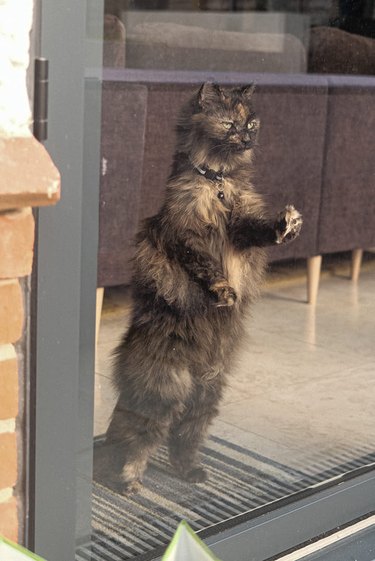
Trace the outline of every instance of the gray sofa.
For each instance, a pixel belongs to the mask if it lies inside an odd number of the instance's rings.
[[[174,148],[174,125],[181,105],[206,80],[214,80],[224,85],[257,82],[254,104],[261,120],[260,148],[256,158],[256,174],[253,181],[275,211],[292,201],[302,212],[306,220],[300,238],[290,245],[269,249],[270,261],[300,258],[308,258],[309,284],[308,301],[315,303],[319,277],[320,257],[323,253],[367,248],[375,245],[375,165],[372,137],[375,126],[375,78],[264,72],[179,71],[124,68],[104,69],[102,127],[102,168],[98,286],[103,287],[129,283],[131,269],[129,263],[133,253],[132,241],[140,220],[156,212],[161,202]],[[127,43],[125,60],[129,60]]]

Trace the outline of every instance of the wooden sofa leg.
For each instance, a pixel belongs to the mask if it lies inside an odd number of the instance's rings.
[[[351,279],[353,282],[357,282],[359,278],[360,271],[362,260],[363,254],[363,250],[361,249],[356,249],[352,251],[351,273]]]
[[[308,303],[314,306],[316,305],[320,276],[322,257],[321,255],[308,258],[307,263],[307,299]]]
[[[104,289],[102,286],[101,288],[97,288],[96,297],[96,332],[95,347],[97,347],[99,335],[100,324],[102,309],[104,294]]]

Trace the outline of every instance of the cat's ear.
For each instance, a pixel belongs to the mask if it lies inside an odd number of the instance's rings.
[[[241,95],[249,100],[252,98],[256,86],[255,82],[251,84],[243,87],[239,89],[239,92]]]
[[[214,83],[209,83],[207,82],[202,85],[198,93],[197,99],[199,107],[203,109],[208,108],[212,105],[224,100],[224,93],[218,84]]]

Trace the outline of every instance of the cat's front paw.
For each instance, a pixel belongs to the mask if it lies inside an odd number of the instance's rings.
[[[302,219],[302,215],[295,209],[293,205],[287,205],[285,209],[279,214],[278,219],[276,223],[276,244],[286,243],[291,241],[295,239],[300,233],[303,221]]]
[[[216,304],[215,302],[216,307],[232,307],[237,299],[237,296],[233,288],[224,282],[218,282],[210,287],[210,291],[214,293],[216,300]]]

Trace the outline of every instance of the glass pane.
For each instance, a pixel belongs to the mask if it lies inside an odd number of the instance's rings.
[[[373,467],[375,461],[372,382],[374,367],[375,203],[373,137],[375,128],[374,1],[230,0],[110,1],[105,4],[102,85],[100,234],[98,260],[98,333],[95,382],[94,472],[92,494],[92,543],[78,546],[77,559],[135,559],[160,555],[182,518],[203,536],[277,506],[283,501]]]

